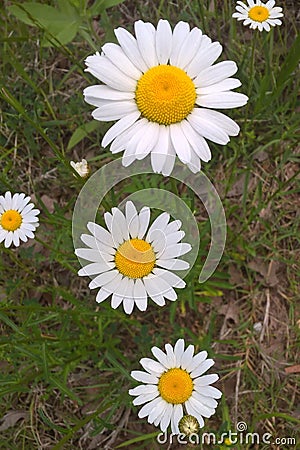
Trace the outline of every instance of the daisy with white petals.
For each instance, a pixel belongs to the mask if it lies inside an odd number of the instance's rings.
[[[151,350],[157,361],[149,358],[141,358],[140,363],[146,371],[132,371],[131,375],[135,380],[145,383],[129,391],[129,394],[136,397],[133,401],[133,405],[144,405],[138,413],[139,418],[148,417],[148,422],[157,426],[164,432],[170,424],[172,433],[179,434],[178,424],[180,420],[186,413],[197,419],[201,429],[204,425],[203,417],[208,418],[214,414],[217,403],[216,399],[220,398],[222,394],[219,390],[210,385],[218,380],[218,374],[203,375],[215,362],[211,359],[207,359],[207,351],[202,351],[194,356],[194,346],[190,345],[185,349],[184,339],[179,339],[173,348],[169,343],[165,345],[166,353],[154,346]]]
[[[163,306],[166,299],[174,301],[178,298],[174,288],[185,288],[185,282],[171,270],[185,270],[189,268],[189,263],[176,258],[185,254],[191,250],[191,244],[180,242],[186,233],[180,230],[181,220],[170,221],[170,216],[165,212],[159,215],[149,228],[150,212],[149,207],[143,207],[139,213],[132,202],[128,201],[125,207],[125,215],[117,208],[112,208],[112,213],[106,212],[104,216],[105,222],[109,231],[95,223],[89,221],[87,228],[91,234],[82,234],[81,239],[87,247],[74,250],[77,256],[90,262],[77,272],[81,276],[90,276],[97,275],[89,284],[90,289],[100,288],[96,298],[99,303],[111,296],[111,305],[115,310],[122,302],[124,310],[127,314],[131,313],[135,305],[142,311],[146,311],[148,295],[158,306]]]
[[[281,25],[282,21],[278,18],[283,17],[282,8],[280,7],[275,7],[275,0],[270,0],[265,4],[259,0],[247,0],[247,5],[241,1],[237,1],[236,12],[231,16],[239,21],[243,21],[243,25],[249,25],[253,29],[258,28],[259,32],[265,30],[269,32],[272,26]]]
[[[71,168],[72,167],[82,178],[86,178],[89,175],[90,171],[89,166],[86,160],[85,159],[81,159],[83,160],[78,162],[70,161]]]
[[[11,192],[7,191],[4,195],[0,195],[0,242],[4,242],[4,246],[7,248],[13,244],[17,247],[20,245],[20,241],[27,242],[28,238],[34,238],[34,232],[39,225],[39,221],[37,215],[41,212],[37,209],[34,209],[34,203],[29,203],[31,199],[30,196],[26,197],[24,193],[16,193],[12,196]]]
[[[123,28],[116,28],[115,34],[119,44],[108,43],[103,46],[101,54],[97,53],[86,59],[87,70],[104,84],[87,87],[84,91],[85,102],[97,107],[92,114],[95,119],[101,121],[118,121],[106,132],[101,145],[105,147],[111,144],[111,153],[124,152],[122,161],[124,166],[128,166],[136,159],[142,159],[150,154],[153,171],[167,176],[172,172],[176,156],[195,173],[200,170],[200,160],[208,161],[212,158],[206,139],[225,146],[232,136],[239,134],[239,126],[231,119],[213,108],[225,109],[239,107],[246,104],[248,97],[243,94],[230,91],[241,85],[240,80],[231,77],[239,70],[233,61],[224,61],[213,65],[222,53],[222,46],[217,42],[213,42],[197,28],[190,29],[189,23],[179,22],[173,30],[167,20],[159,20],[156,30],[152,23],[134,22],[135,38]]]

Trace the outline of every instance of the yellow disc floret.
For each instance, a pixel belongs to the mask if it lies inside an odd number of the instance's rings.
[[[270,14],[268,8],[267,8],[264,6],[255,6],[251,8],[248,13],[249,18],[257,22],[263,22],[268,19]]]
[[[135,238],[127,241],[120,245],[116,253],[115,258],[115,262],[116,266],[120,273],[127,277],[135,279],[140,278],[146,276],[151,272],[154,267],[155,263],[155,254],[151,245],[144,240]]]
[[[192,394],[194,388],[192,379],[188,373],[184,370],[180,368],[173,368],[163,373],[159,379],[158,385],[158,389],[162,398],[168,403],[177,404],[181,404],[188,400]]]
[[[160,65],[151,68],[141,76],[137,84],[137,88],[135,94],[135,98],[138,108],[144,117],[150,121],[165,125],[169,125],[175,123],[180,122],[190,114],[194,107],[196,98],[196,91],[194,83],[188,75],[181,69],[177,67],[168,65]]]
[[[14,210],[7,210],[1,215],[0,222],[2,228],[8,231],[14,231],[19,228],[22,222],[22,217],[20,213],[18,211]]]

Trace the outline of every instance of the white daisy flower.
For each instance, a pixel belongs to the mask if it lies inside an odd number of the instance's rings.
[[[213,42],[197,28],[190,30],[189,23],[179,22],[173,30],[167,20],[160,20],[156,29],[151,23],[135,22],[135,38],[123,28],[116,28],[115,34],[119,44],[108,43],[103,46],[101,54],[97,53],[86,59],[87,71],[91,73],[104,84],[87,87],[84,91],[85,102],[97,107],[92,114],[95,119],[101,121],[118,121],[106,132],[101,144],[104,148],[111,143],[111,153],[123,152],[123,165],[128,166],[136,159],[142,159],[150,153],[153,171],[167,176],[172,172],[176,156],[195,173],[200,170],[200,160],[207,162],[212,158],[206,139],[225,146],[232,136],[239,134],[239,126],[231,119],[222,113],[212,110],[216,108],[224,109],[244,106],[249,98],[243,94],[230,91],[242,85],[239,80],[231,77],[238,69],[234,61],[225,61],[213,65],[223,51],[219,42]]]
[[[88,176],[90,171],[87,161],[84,159],[83,158],[81,162],[77,162],[71,161],[70,162],[71,167],[82,177],[84,178]]]
[[[0,195],[0,242],[4,241],[4,245],[6,248],[10,247],[12,243],[17,247],[20,245],[20,241],[27,242],[28,238],[34,238],[34,232],[39,225],[39,221],[37,215],[41,212],[37,209],[34,209],[34,204],[28,202],[32,199],[28,196],[26,198],[24,193],[16,193],[12,196],[11,192],[7,191],[4,195]]]
[[[270,32],[270,26],[282,25],[282,21],[278,18],[283,17],[282,8],[280,7],[275,7],[275,0],[270,0],[265,4],[258,0],[247,0],[247,5],[241,1],[237,1],[236,12],[231,16],[239,21],[243,21],[243,25],[249,25],[251,29],[256,29],[257,27],[259,31],[267,30],[265,31]]]
[[[215,362],[211,359],[207,359],[207,351],[202,351],[194,356],[194,346],[190,345],[185,349],[184,339],[179,339],[173,348],[169,343],[165,345],[166,353],[154,346],[151,350],[157,361],[149,358],[141,358],[140,363],[146,371],[132,371],[131,375],[135,380],[145,383],[133,389],[129,390],[129,394],[136,397],[133,401],[133,405],[144,405],[138,413],[139,418],[148,417],[148,422],[157,426],[164,432],[171,423],[172,433],[179,434],[179,421],[186,413],[196,418],[201,429],[204,425],[203,417],[208,418],[214,414],[217,403],[216,399],[220,398],[222,394],[219,390],[209,385],[218,380],[218,374],[203,375]]]
[[[180,242],[186,233],[180,230],[181,224],[180,220],[169,222],[171,216],[165,212],[159,215],[148,229],[150,218],[150,207],[143,207],[138,214],[133,202],[127,201],[125,208],[125,215],[117,208],[112,208],[112,213],[107,212],[103,215],[108,231],[94,222],[90,222],[86,225],[90,233],[81,235],[81,241],[89,247],[75,249],[75,254],[91,263],[79,270],[78,275],[83,276],[97,275],[89,284],[90,289],[100,288],[95,300],[99,303],[112,295],[111,306],[115,309],[123,302],[124,311],[128,314],[132,313],[135,303],[140,311],[146,311],[148,295],[159,306],[165,305],[165,299],[174,301],[178,298],[174,288],[185,288],[185,282],[171,270],[185,270],[189,268],[189,263],[176,258],[185,254],[191,250],[191,244]]]

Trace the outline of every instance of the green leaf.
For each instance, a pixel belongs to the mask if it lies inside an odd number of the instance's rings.
[[[125,0],[96,0],[92,6],[91,5],[90,10],[89,12],[91,17],[99,15],[103,13],[106,9],[117,5],[123,2]]]
[[[87,135],[94,131],[99,125],[98,121],[94,120],[77,128],[71,137],[68,144],[67,149],[67,150],[71,150],[74,146],[84,139]]]
[[[39,3],[27,2],[29,3],[12,5],[9,10],[13,15],[23,22],[28,25],[37,27],[45,31],[47,34],[41,43],[45,46],[54,45],[64,45],[71,41],[75,36],[81,23],[81,19],[75,8],[71,6],[63,11],[48,5]]]

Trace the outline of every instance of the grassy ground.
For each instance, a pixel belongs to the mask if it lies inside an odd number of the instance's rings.
[[[275,443],[275,438],[296,437],[300,421],[299,386],[299,370],[293,370],[299,356],[299,227],[300,223],[299,178],[299,106],[296,102],[300,84],[296,72],[299,59],[299,37],[297,33],[297,1],[278,2],[285,12],[284,24],[269,33],[254,33],[232,19],[234,1],[193,1],[171,2],[125,2],[108,10],[100,16],[96,10],[82,9],[82,25],[72,41],[63,45],[43,46],[44,32],[38,26],[32,27],[17,19],[8,8],[13,2],[5,1],[1,8],[1,89],[0,191],[24,192],[31,195],[42,212],[36,240],[15,249],[1,249],[0,270],[0,328],[1,332],[0,387],[0,449],[145,449],[168,448],[155,442],[156,429],[139,419],[127,392],[134,384],[129,375],[132,369],[138,369],[140,357],[149,356],[151,346],[175,341],[181,336],[201,349],[206,349],[215,360],[220,379],[217,385],[225,393],[214,417],[206,421],[205,431],[235,430],[236,422],[245,421],[250,431],[272,434],[272,444],[249,445],[237,444],[234,448],[287,449],[296,448],[295,444]],[[211,144],[214,159],[203,167],[205,174],[214,182],[225,208],[228,226],[228,237],[224,255],[216,273],[203,286],[197,283],[201,259],[188,276],[188,289],[180,294],[177,302],[160,309],[151,305],[145,314],[136,312],[128,317],[121,310],[113,311],[107,301],[97,306],[94,292],[89,292],[87,279],[81,279],[76,275],[79,265],[73,251],[71,228],[72,209],[84,181],[74,178],[68,161],[87,158],[93,172],[113,159],[109,150],[100,148],[99,142],[109,125],[91,122],[91,108],[83,102],[82,89],[96,81],[83,71],[85,57],[113,38],[113,27],[123,26],[132,31],[134,21],[140,18],[156,23],[160,17],[168,18],[173,25],[180,20],[188,21],[222,43],[224,50],[221,58],[235,60],[239,67],[238,77],[244,82],[240,91],[249,94],[248,107],[234,110],[229,114],[241,125],[241,133],[225,147]],[[202,257],[209,241],[209,229],[204,207],[196,201],[194,207],[199,226]],[[115,206],[140,183],[136,179],[120,185],[106,200],[107,208]],[[183,185],[156,177],[170,192],[177,190],[190,207],[195,199]],[[74,144],[74,133],[82,125],[84,138]]]

